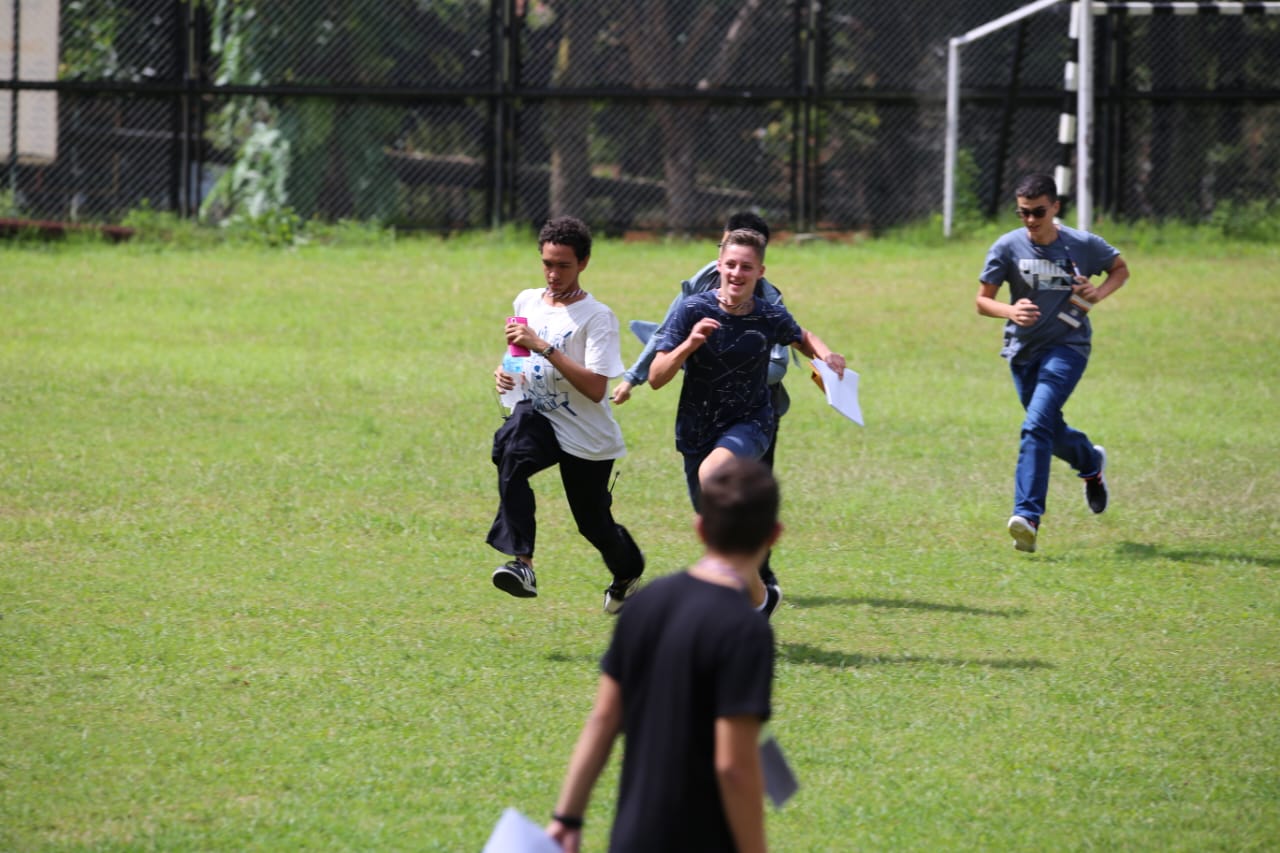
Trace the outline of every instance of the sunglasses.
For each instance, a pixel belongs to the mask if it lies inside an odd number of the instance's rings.
[[[1020,207],[1016,208],[1016,212],[1019,217],[1023,219],[1039,219],[1044,217],[1048,211],[1047,206],[1039,206],[1035,208],[1026,208]]]

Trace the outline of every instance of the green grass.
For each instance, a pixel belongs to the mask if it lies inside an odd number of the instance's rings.
[[[0,246],[0,850],[479,850],[504,806],[546,817],[593,694],[597,663],[612,623],[599,612],[606,571],[572,526],[555,474],[540,475],[539,599],[514,601],[489,585],[498,557],[483,541],[497,500],[488,444],[500,419],[490,377],[513,294],[540,281],[533,243],[507,235],[302,249]],[[1020,417],[993,320],[977,317],[972,301],[989,234],[950,244],[913,239],[771,248],[767,266],[795,313],[861,372],[865,430],[837,416],[797,369],[778,457],[787,530],[774,558],[788,598],[775,619],[779,656],[773,726],[803,785],[793,802],[768,818],[776,850],[1276,849],[1280,844],[1280,548],[1279,251],[1263,245],[1161,239],[1103,230],[1129,259],[1132,283],[1095,312],[1095,355],[1067,415],[1109,449],[1113,508],[1090,516],[1068,469],[1056,462],[1039,554],[1014,553],[1005,530]],[[696,553],[671,426],[677,392],[642,389],[617,413],[630,447],[615,489],[615,512],[642,544],[654,575],[676,570]],[[624,319],[659,318],[678,282],[707,260],[706,245],[600,241],[585,282]],[[603,849],[613,809],[616,754],[588,813],[589,849]]]

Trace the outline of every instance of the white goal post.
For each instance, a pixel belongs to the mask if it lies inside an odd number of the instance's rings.
[[[1155,0],[1151,2],[1104,2],[1093,0],[1087,3],[1075,0],[1070,35],[1077,41],[1077,60],[1067,63],[1064,73],[1064,90],[1076,92],[1076,116],[1062,114],[1059,124],[1059,143],[1075,146],[1075,192],[1072,198],[1077,215],[1077,227],[1088,231],[1092,222],[1092,200],[1089,184],[1091,168],[1090,132],[1093,114],[1093,37],[1092,16],[1120,10],[1130,15],[1172,14],[1182,16],[1205,15],[1280,14],[1280,2],[1249,0],[1242,2],[1193,2],[1189,0]],[[943,230],[946,237],[951,236],[955,211],[955,189],[958,148],[961,67],[960,52],[962,47],[1068,0],[1039,0],[949,40],[946,103]],[[1072,168],[1064,162],[1056,167],[1054,175],[1061,193],[1071,196]]]
[[[0,83],[20,80],[52,81],[57,79],[60,3],[47,0],[0,0]],[[58,95],[52,91],[18,91],[0,88],[0,166],[8,166],[11,159],[26,165],[47,164],[57,160]]]
[[[961,71],[960,50],[964,45],[977,41],[1035,14],[1060,4],[1066,0],[1039,0],[949,40],[946,100],[944,188],[943,232],[946,237],[951,237],[954,217],[956,169],[958,154],[960,83]]]

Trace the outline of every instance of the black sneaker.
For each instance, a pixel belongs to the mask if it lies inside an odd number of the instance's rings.
[[[513,596],[521,598],[537,597],[536,578],[532,567],[518,559],[514,559],[494,570],[492,580],[495,587]]]
[[[772,569],[767,555],[765,561],[762,565],[759,572],[762,581],[766,586],[775,585],[779,584],[776,575]]]
[[[604,606],[604,613],[615,615],[621,611],[626,600],[639,586],[640,576],[624,580],[616,580],[605,589]]]
[[[1098,514],[1106,510],[1109,498],[1109,492],[1104,475],[1106,464],[1106,453],[1103,447],[1099,445],[1093,445],[1098,457],[1098,466],[1097,473],[1088,477],[1084,477],[1084,490],[1085,498],[1089,508],[1093,513]]]
[[[766,583],[765,588],[766,596],[762,611],[768,619],[780,604],[783,597],[782,589],[776,583]]]

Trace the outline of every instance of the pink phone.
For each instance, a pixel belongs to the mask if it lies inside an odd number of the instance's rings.
[[[508,349],[510,355],[520,357],[528,357],[531,353],[527,348],[514,344],[509,344]],[[508,317],[505,323],[527,324],[527,318],[523,317]]]

